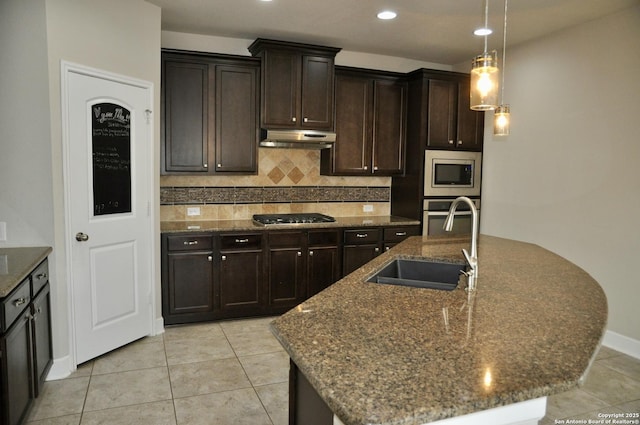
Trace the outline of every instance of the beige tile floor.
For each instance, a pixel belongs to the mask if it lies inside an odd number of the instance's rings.
[[[123,424],[148,425],[286,425],[288,421],[288,357],[269,330],[267,325],[273,318],[260,318],[166,328],[164,335],[143,339],[84,364],[69,378],[45,383],[43,393],[33,406],[28,425],[116,425]],[[602,413],[640,413],[640,361],[603,346],[584,386],[549,398],[546,416],[539,425],[559,424],[568,419],[597,420]]]

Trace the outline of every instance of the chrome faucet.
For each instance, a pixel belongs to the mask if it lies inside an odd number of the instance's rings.
[[[472,215],[471,246],[471,252],[469,253],[466,249],[462,249],[462,252],[471,270],[467,272],[463,272],[468,278],[468,291],[474,291],[476,288],[476,280],[478,276],[477,242],[478,232],[478,212],[476,207],[472,200],[467,197],[462,196],[455,199],[451,205],[451,206],[443,227],[444,231],[451,231],[453,227],[454,215],[458,205],[461,202],[467,203],[470,207]]]

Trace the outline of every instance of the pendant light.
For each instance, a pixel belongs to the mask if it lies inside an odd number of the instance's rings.
[[[483,54],[476,56],[472,62],[472,69],[470,75],[470,83],[471,87],[470,96],[470,109],[480,111],[493,110],[497,107],[498,103],[499,74],[497,54],[495,50],[490,53],[487,52],[487,36],[485,33],[484,38],[484,50]],[[485,28],[488,28],[488,0],[485,0],[485,10],[484,14],[485,20]]]
[[[506,69],[505,65],[506,59],[506,48],[507,26],[507,8],[508,0],[504,0],[504,16],[503,39],[502,68],[502,77],[500,101],[500,106],[495,110],[494,119],[494,135],[499,136],[506,136],[510,134],[510,107],[508,104],[504,104],[504,81]]]

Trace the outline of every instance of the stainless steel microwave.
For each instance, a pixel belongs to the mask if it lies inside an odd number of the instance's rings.
[[[462,196],[476,197],[480,195],[482,152],[431,150],[427,150],[425,156],[425,169],[424,196],[428,197],[437,196],[453,197]]]

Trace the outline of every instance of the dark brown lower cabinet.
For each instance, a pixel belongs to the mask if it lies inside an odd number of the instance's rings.
[[[343,264],[343,275],[346,275],[354,271],[380,254],[381,250],[382,233],[381,229],[370,227],[371,228],[349,229],[344,231]]]
[[[275,313],[282,313],[299,304],[306,298],[305,278],[306,248],[304,240],[305,232],[299,231],[287,232],[269,232],[268,268],[269,308]]]
[[[173,324],[214,319],[213,264],[213,239],[211,235],[201,234],[180,234],[178,235],[164,235],[163,240],[163,248],[164,252],[162,264],[163,280],[163,315],[165,324]]]
[[[333,413],[311,385],[307,379],[294,362],[290,360],[289,393],[289,425],[333,425]]]
[[[388,227],[369,227],[358,229],[327,228],[290,230],[290,229],[241,232],[163,233],[162,238],[162,272],[163,316],[166,325],[221,319],[280,314],[298,305],[380,254],[382,249],[420,231],[418,226]]]
[[[220,316],[224,318],[249,316],[263,314],[265,310],[264,305],[264,292],[262,288],[263,262],[263,234],[242,234],[221,234],[220,241],[218,280],[220,299]]]
[[[27,309],[16,321],[2,339],[1,347],[2,353],[2,390],[3,396],[2,411],[3,415],[2,424],[13,425],[20,424],[28,412],[32,399],[32,371],[30,352],[30,330],[29,321],[30,313]]]
[[[34,399],[39,395],[44,381],[53,361],[52,349],[50,313],[50,287],[48,281],[48,264],[46,259],[37,268],[10,293],[0,301],[1,330],[0,339],[0,425],[16,425],[24,423]]]

